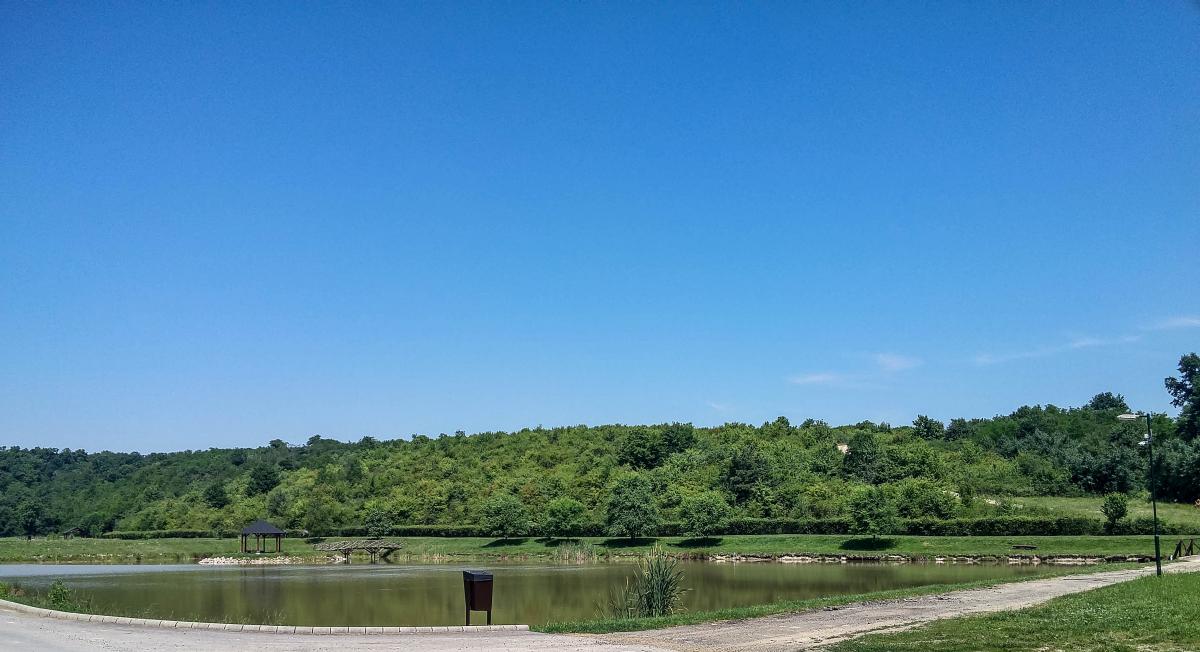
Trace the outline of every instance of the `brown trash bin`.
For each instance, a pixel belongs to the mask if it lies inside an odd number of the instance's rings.
[[[483,571],[463,571],[466,617],[466,625],[470,626],[470,611],[487,611],[487,625],[492,625],[493,575],[489,572]]]

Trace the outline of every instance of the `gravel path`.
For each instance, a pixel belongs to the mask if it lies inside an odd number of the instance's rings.
[[[483,632],[389,635],[298,635],[162,629],[50,619],[0,608],[0,650],[35,650],[46,651],[107,650],[137,652],[168,650],[204,650],[307,651],[406,650],[428,652],[501,650],[515,652],[563,651],[567,652],[770,651],[806,649],[825,645],[871,632],[899,630],[937,619],[1027,607],[1064,595],[1127,581],[1153,573],[1153,567],[1029,581],[925,597],[848,605],[844,607],[755,619],[597,636],[551,635],[526,632]],[[1166,567],[1167,572],[1200,572],[1200,557],[1194,557]]]

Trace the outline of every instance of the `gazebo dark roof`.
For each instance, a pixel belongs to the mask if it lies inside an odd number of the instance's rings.
[[[285,535],[284,531],[269,523],[263,520],[257,520],[243,528],[241,534],[245,535]]]

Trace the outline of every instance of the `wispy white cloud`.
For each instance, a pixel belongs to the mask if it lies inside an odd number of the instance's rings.
[[[1182,329],[1187,328],[1195,328],[1200,327],[1200,316],[1178,316],[1159,321],[1153,324],[1143,327],[1143,330],[1153,331]]]
[[[1122,337],[1104,338],[1087,336],[1077,337],[1064,344],[1016,352],[1000,353],[982,353],[975,356],[973,360],[977,365],[984,366],[1024,359],[1040,358],[1082,349],[1110,346],[1135,342],[1141,339],[1141,335],[1127,335]]]
[[[731,410],[732,406],[726,403],[723,403],[711,401],[707,401],[707,405],[714,410],[721,412],[726,412]]]
[[[923,364],[923,360],[916,357],[892,353],[879,353],[874,356],[876,363],[883,372],[896,372],[911,369],[919,366]]]
[[[920,366],[924,361],[917,357],[893,353],[876,353],[869,356],[875,368],[857,372],[834,372],[828,371],[799,374],[788,377],[787,382],[796,385],[847,388],[857,388],[878,387],[880,382],[897,373]]]
[[[844,382],[848,379],[846,375],[831,373],[812,373],[792,376],[787,379],[789,383],[800,385],[833,385]]]

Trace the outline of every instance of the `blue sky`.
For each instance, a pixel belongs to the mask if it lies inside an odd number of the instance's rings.
[[[0,444],[147,451],[302,441],[313,434],[346,439],[588,423],[690,421],[700,424],[814,417],[836,423],[995,415],[1028,403],[1081,404],[1097,391],[1120,391],[1138,408],[1172,412],[1161,383],[1183,353],[1200,348],[1200,8],[1183,0],[1148,3],[663,3],[438,3],[360,7],[311,4],[286,14],[267,4],[2,3],[0,13]]]

